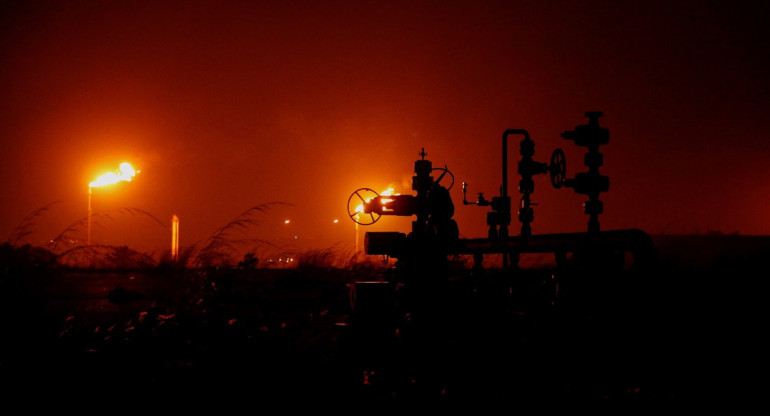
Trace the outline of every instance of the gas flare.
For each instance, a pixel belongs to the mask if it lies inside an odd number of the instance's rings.
[[[115,172],[109,172],[101,176],[89,184],[90,188],[114,184],[121,181],[130,182],[139,171],[137,171],[127,162],[120,163],[119,169]]]
[[[399,194],[394,194],[394,191],[395,192],[393,187],[389,187],[384,191],[379,194],[380,196],[384,196],[401,195]],[[359,213],[363,212],[364,208],[364,204],[362,203],[356,207],[354,211],[355,213]],[[371,198],[365,200],[365,203],[368,203],[371,199]]]

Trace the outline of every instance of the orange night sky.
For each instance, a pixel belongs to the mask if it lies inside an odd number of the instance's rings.
[[[640,228],[650,233],[770,233],[770,143],[767,123],[770,106],[767,3],[736,1],[627,2],[591,1],[285,1],[8,1],[0,5],[0,170],[0,240],[6,241],[25,216],[51,203],[24,241],[41,246],[87,214],[88,183],[127,160],[140,171],[132,182],[93,190],[94,213],[130,206],[168,223],[174,213],[180,217],[180,244],[197,244],[251,206],[281,201],[260,217],[252,235],[277,244],[320,248],[354,244],[354,224],[347,216],[347,196],[360,187],[408,192],[414,162],[423,146],[434,166],[447,165],[457,180],[451,191],[461,237],[484,237],[486,208],[462,205],[461,181],[469,183],[471,195],[497,196],[501,181],[501,135],[508,128],[527,129],[536,144],[535,160],[546,162],[557,146],[567,153],[567,177],[583,171],[584,150],[558,136],[586,122],[585,111],[603,111],[602,125],[611,131],[601,172],[610,177],[610,192],[600,195],[606,211],[600,217],[602,229]],[[584,197],[568,189],[554,189],[544,174],[536,179],[534,233],[585,231]],[[117,214],[94,229],[94,241],[151,250],[169,246],[169,229],[140,215]],[[509,191],[516,197],[518,139],[509,144]],[[371,229],[408,231],[409,218],[385,217]]]

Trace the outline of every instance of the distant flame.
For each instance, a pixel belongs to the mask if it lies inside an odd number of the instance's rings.
[[[389,187],[384,191],[379,194],[381,196],[389,196],[394,195],[394,187]],[[359,213],[363,212],[364,208],[364,204],[359,204],[355,209],[354,213]],[[365,203],[367,203],[373,198],[365,199]],[[400,194],[395,194],[395,195],[399,195]],[[392,200],[387,200],[390,201]]]
[[[114,184],[121,181],[130,182],[138,172],[127,162],[124,162],[120,164],[118,171],[104,174],[89,184],[89,187],[97,187]]]

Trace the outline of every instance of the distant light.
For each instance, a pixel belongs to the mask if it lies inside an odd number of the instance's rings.
[[[294,239],[298,239],[298,236],[296,235],[294,235]]]
[[[334,219],[333,222],[334,223],[336,224],[340,221],[338,219]]]
[[[288,220],[287,218],[284,222],[285,224],[289,224],[290,222],[289,218]]]

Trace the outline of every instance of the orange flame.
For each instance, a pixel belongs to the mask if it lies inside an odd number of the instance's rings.
[[[89,187],[97,187],[114,184],[121,181],[130,182],[139,171],[136,171],[127,161],[120,164],[119,169],[115,172],[109,172],[101,176],[89,184]]]
[[[389,187],[384,191],[379,194],[381,196],[389,196],[394,195],[394,187]],[[359,213],[363,212],[364,206],[364,204],[359,204],[355,209],[354,213]],[[365,200],[365,203],[367,203],[373,198],[368,198],[370,199]],[[399,195],[400,194],[395,194],[395,195]]]

